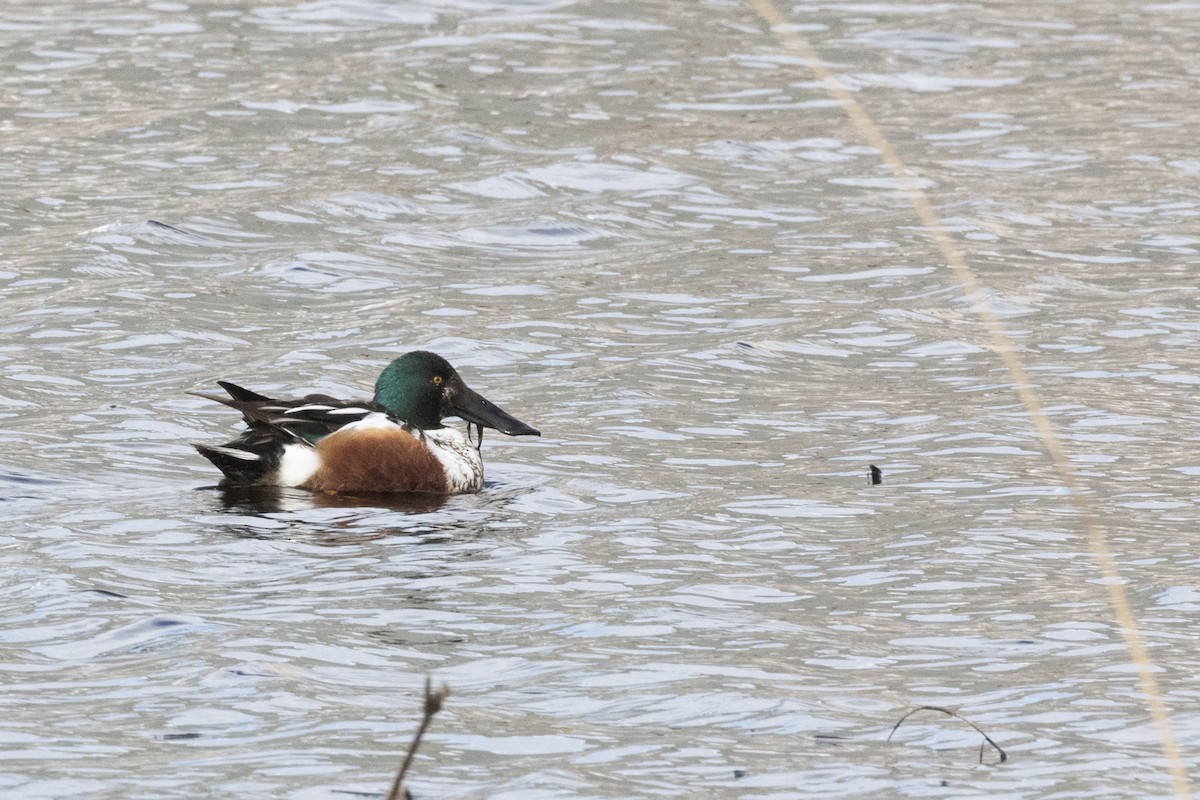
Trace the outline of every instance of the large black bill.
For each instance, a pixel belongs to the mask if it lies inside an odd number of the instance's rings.
[[[541,432],[509,414],[476,392],[464,386],[455,399],[453,403],[455,413],[468,422],[478,425],[492,428],[510,436],[532,435],[539,436]]]

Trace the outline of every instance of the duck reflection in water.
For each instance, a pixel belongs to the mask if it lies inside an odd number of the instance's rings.
[[[284,487],[262,486],[217,486],[219,497],[224,510],[245,514],[256,515],[306,511],[316,509],[353,509],[376,508],[387,511],[416,514],[433,512],[443,508],[449,498],[445,495],[425,493],[393,494],[337,494],[320,492],[316,493]]]

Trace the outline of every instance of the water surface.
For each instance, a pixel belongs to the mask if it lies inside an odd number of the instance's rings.
[[[800,60],[739,3],[398,3],[363,0],[244,8],[210,3],[8,3],[0,13],[0,74],[6,75],[0,207],[0,498],[2,794],[21,798],[380,797],[409,743],[426,674],[453,687],[413,770],[417,797],[576,798],[689,797],[1171,796],[1160,748],[1079,520],[981,327],[896,183]],[[783,7],[914,168],[1014,342],[1106,530],[1190,768],[1199,742],[1195,531],[1198,199],[1189,48],[1200,24],[1186,3],[1129,7],[1111,2],[1046,6],[844,3]],[[471,385],[544,432],[538,441],[486,437],[487,489],[430,505],[340,502],[292,491],[270,498],[223,494],[188,442],[230,436],[236,415],[188,394],[226,378],[266,391],[365,395],[387,360],[418,346],[445,354]],[[955,707],[1009,751],[1006,765],[978,765],[976,734],[938,715],[915,717],[885,746],[892,723],[915,704]],[[883,467],[884,485],[867,486],[870,463]]]

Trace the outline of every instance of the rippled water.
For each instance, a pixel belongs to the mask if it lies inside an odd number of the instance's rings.
[[[380,797],[412,736],[425,674],[454,692],[423,746],[410,783],[418,798],[1170,796],[1161,750],[1080,523],[979,324],[894,180],[798,58],[739,3],[314,2],[287,5],[8,3],[1,9],[0,216],[0,496],[6,522],[0,529],[0,795],[25,798]],[[1194,3],[1042,5],[838,3],[784,7],[914,168],[1006,325],[1104,525],[1191,770],[1200,744],[1197,554],[1198,219]],[[275,498],[223,495],[189,442],[230,436],[236,415],[188,394],[225,377],[264,390],[365,394],[388,359],[418,346],[445,354],[472,385],[544,432],[540,440],[486,439],[487,490],[441,504],[364,507],[291,492]],[[918,703],[959,709],[1009,751],[1006,765],[978,765],[978,735],[938,715],[914,717],[885,745],[891,724]],[[883,467],[884,485],[867,486],[869,463]]]

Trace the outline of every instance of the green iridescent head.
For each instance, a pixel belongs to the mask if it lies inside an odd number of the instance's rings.
[[[453,367],[442,357],[427,351],[412,351],[394,360],[383,370],[376,383],[374,401],[391,415],[421,429],[443,428],[442,419],[456,415],[470,423],[495,429],[509,435],[540,435],[539,431],[510,415],[468,387]]]

